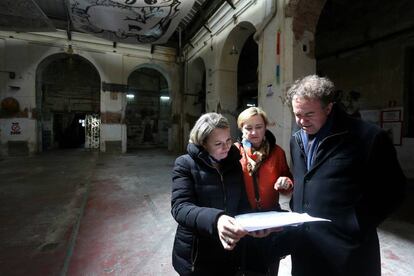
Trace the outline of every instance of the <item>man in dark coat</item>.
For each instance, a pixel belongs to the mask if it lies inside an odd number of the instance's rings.
[[[325,222],[306,224],[297,229],[296,245],[292,253],[292,276],[316,275],[381,276],[381,265],[379,243],[376,228],[397,206],[404,196],[405,179],[397,159],[394,147],[386,132],[376,126],[358,119],[351,118],[334,103],[334,85],[329,79],[312,75],[296,81],[288,91],[288,99],[292,104],[293,112],[300,130],[293,134],[290,145],[292,164],[292,171],[295,185],[291,204],[293,211],[329,219],[333,222]]]

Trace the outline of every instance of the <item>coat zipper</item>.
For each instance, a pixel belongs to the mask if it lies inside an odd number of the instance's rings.
[[[224,211],[227,212],[227,196],[225,187],[224,182],[223,176],[218,169],[216,169],[220,176],[220,178],[222,186],[223,197]]]
[[[223,174],[221,173],[219,169],[211,165],[207,162],[204,159],[200,158],[207,166],[216,170],[220,177],[220,181],[221,181],[223,197],[224,211],[227,212],[227,196],[225,187],[224,182]]]
[[[193,239],[191,256],[192,260],[192,262],[191,271],[194,272],[195,270],[195,266],[198,255],[198,250],[199,238],[194,235],[193,234],[194,239]],[[207,162],[204,159],[200,158],[207,166],[212,168],[216,170],[220,177],[220,179],[222,186],[224,209],[225,212],[227,212],[227,199],[226,192],[224,184],[224,179],[222,174],[219,170],[219,169],[211,165]]]
[[[193,235],[192,249],[191,256],[192,262],[191,271],[194,272],[195,270],[195,265],[198,255],[198,245],[199,241],[197,236]]]

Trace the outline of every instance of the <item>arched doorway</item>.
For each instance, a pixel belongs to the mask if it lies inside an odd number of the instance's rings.
[[[238,65],[237,74],[237,87],[238,107],[237,109],[238,113],[249,107],[258,106],[258,47],[257,43],[253,39],[253,34],[248,37],[241,50]],[[237,51],[237,49],[233,49],[231,50]]]
[[[43,151],[56,148],[80,148],[85,146],[85,120],[87,116],[97,116],[100,111],[100,77],[98,72],[94,66],[87,60],[79,55],[62,53],[50,56],[40,63],[37,70],[37,83],[36,87],[37,91],[37,97],[36,101],[40,111],[38,115],[39,131],[39,150]],[[95,131],[98,135],[100,131]]]
[[[249,22],[241,22],[232,29],[223,45],[219,67],[218,71],[220,72],[217,82],[217,88],[220,94],[217,106],[217,112],[221,113],[229,119],[231,126],[232,137],[236,137],[240,134],[236,126],[236,120],[240,111],[244,109],[243,102],[247,104],[248,98],[257,101],[258,97],[257,92],[257,75],[258,53],[258,48],[252,37],[256,30],[254,26]],[[254,70],[253,77],[250,76],[246,79],[241,79]],[[254,64],[247,64],[251,59]],[[253,89],[249,88],[253,83]]]
[[[160,71],[152,68],[142,67],[132,72],[128,78],[128,87],[131,89],[127,95],[127,101],[125,119],[127,126],[127,150],[146,148],[157,148],[155,147],[167,148],[168,144],[169,131],[171,123],[171,105],[170,92],[167,80]]]

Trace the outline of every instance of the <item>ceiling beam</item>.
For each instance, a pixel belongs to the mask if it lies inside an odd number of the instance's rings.
[[[226,0],[226,2],[233,8],[231,9],[236,9],[235,4],[234,6],[233,0]]]
[[[187,25],[187,26],[183,32],[183,45],[188,44],[191,38],[198,32],[200,28],[205,28],[212,32],[207,26],[208,21],[213,14],[218,10],[223,3],[228,2],[228,0],[206,0],[200,9],[193,18]]]

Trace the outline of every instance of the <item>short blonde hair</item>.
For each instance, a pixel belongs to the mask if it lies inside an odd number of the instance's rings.
[[[225,129],[230,127],[228,120],[222,115],[217,113],[211,112],[212,113],[207,113],[201,116],[196,122],[194,126],[190,132],[189,138],[189,142],[200,146],[204,145],[208,137],[216,128]]]
[[[237,121],[238,128],[240,129],[242,128],[244,123],[252,117],[256,115],[260,115],[262,117],[266,127],[269,123],[267,115],[260,107],[250,107],[246,109],[239,114]]]

